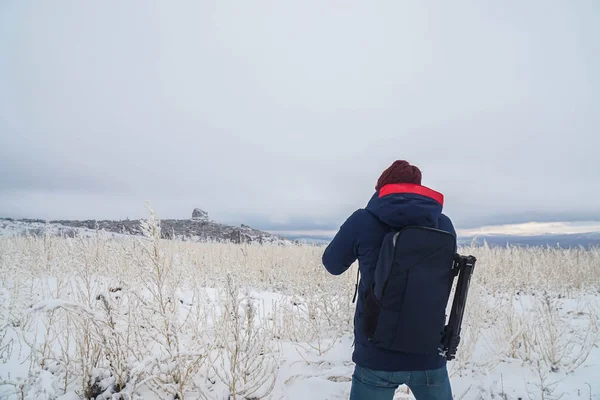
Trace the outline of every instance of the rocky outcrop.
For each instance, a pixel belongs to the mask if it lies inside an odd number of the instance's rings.
[[[208,213],[200,209],[195,209],[191,219],[185,220],[167,219],[161,220],[161,231],[164,239],[177,239],[186,241],[219,242],[274,244],[291,244],[292,242],[269,233],[255,229],[243,224],[238,227],[217,223],[208,219]],[[59,220],[47,222],[40,220],[9,220],[2,221],[18,222],[25,227],[29,225],[42,233],[50,226],[53,232],[62,231],[66,229],[74,229],[75,231],[69,231],[69,236],[73,236],[76,229],[87,230],[102,230],[113,233],[129,235],[141,235],[140,220],[87,220],[83,221],[71,220]]]
[[[207,222],[209,221],[208,213],[202,209],[196,208],[193,211],[192,216],[192,220],[196,221]]]

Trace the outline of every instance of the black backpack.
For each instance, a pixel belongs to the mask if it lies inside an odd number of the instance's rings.
[[[450,233],[436,229],[410,226],[395,232],[388,233],[384,238],[375,270],[373,284],[366,290],[364,315],[362,328],[369,342],[379,348],[413,354],[440,354],[449,359],[453,359],[459,341],[460,328],[470,278],[475,261],[475,257],[462,257],[457,254],[456,238]],[[455,298],[449,323],[446,325],[446,309],[454,279],[461,270],[465,270],[466,259],[472,262],[464,279],[460,279]]]

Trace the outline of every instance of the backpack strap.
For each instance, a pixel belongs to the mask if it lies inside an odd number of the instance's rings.
[[[356,302],[358,292],[358,288],[360,279],[360,266],[357,271],[357,277],[355,287],[355,292],[353,296],[352,305]],[[369,210],[365,208],[366,211],[370,214],[376,219],[382,223],[383,223],[377,216],[376,214]],[[387,226],[390,230],[392,232],[399,232],[399,230],[393,228],[386,224],[383,225]],[[393,240],[394,248],[395,246],[398,235],[395,235]]]
[[[353,297],[352,304],[354,304],[356,300],[358,291],[358,287],[360,278],[360,268],[358,268],[357,271],[357,278],[355,288],[355,292]]]

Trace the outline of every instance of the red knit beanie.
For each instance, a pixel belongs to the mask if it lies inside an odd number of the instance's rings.
[[[384,186],[388,184],[407,183],[421,185],[422,174],[418,167],[412,165],[404,160],[397,160],[383,172],[378,181],[375,189],[378,191]]]

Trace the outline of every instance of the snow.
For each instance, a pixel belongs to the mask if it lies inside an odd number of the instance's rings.
[[[354,275],[352,270],[343,277],[331,277],[320,271],[318,248],[241,248],[233,246],[151,242],[113,241],[108,238],[82,240],[54,238],[44,246],[44,238],[25,240],[15,237],[0,240],[0,399],[48,399],[71,400],[83,398],[81,373],[87,368],[98,389],[96,399],[114,398],[120,370],[127,383],[122,392],[133,398],[151,400],[171,397],[179,386],[172,379],[174,372],[192,371],[185,380],[185,398],[227,399],[234,374],[257,367],[265,368],[265,376],[258,376],[255,388],[238,381],[238,390],[263,392],[273,377],[272,399],[347,399],[351,388],[353,338],[352,331]],[[582,252],[577,258],[587,264],[570,266],[568,273],[507,290],[510,274],[497,275],[519,260],[539,258],[544,261],[531,267],[534,273],[549,263],[563,264],[559,254],[544,249],[532,254],[522,251],[484,250],[471,290],[457,359],[448,364],[455,399],[542,399],[585,399],[600,400],[600,288],[595,270],[586,263],[598,264],[598,253]],[[94,368],[85,364],[95,356],[85,357],[86,341],[99,344],[106,352]],[[146,257],[142,246],[163,245],[154,253],[157,263]],[[406,387],[398,389],[396,399],[413,399]],[[231,364],[246,358],[252,368],[236,367]],[[571,287],[568,279],[580,275],[579,288]],[[234,358],[229,351],[236,348],[236,334],[241,356]],[[480,269],[488,262],[490,270]],[[495,269],[493,262],[503,263]]]
[[[99,233],[96,230],[79,227],[70,227],[57,223],[48,223],[33,221],[28,221],[4,219],[0,219],[0,237],[4,236],[7,237],[22,236],[28,234],[32,234],[39,235],[43,233],[53,236],[66,236],[73,235],[79,237],[90,238],[95,236]],[[102,231],[103,234],[115,239],[118,238],[126,239],[129,235],[111,232]]]
[[[352,348],[352,335],[348,333],[335,340],[334,346],[323,355],[318,355],[305,346],[289,341],[280,341],[282,350],[277,379],[273,393],[273,398],[298,399],[348,399],[354,365],[351,360]],[[539,398],[534,394],[539,392],[539,380],[534,369],[530,366],[514,359],[507,359],[490,368],[482,366],[490,355],[485,342],[480,341],[468,368],[462,371],[454,371],[453,362],[449,363],[453,388],[456,398],[471,399],[490,399],[503,393],[510,399],[527,398],[528,393],[534,393],[532,398]],[[569,398],[582,397],[588,399],[600,399],[600,350],[597,346],[590,354],[586,362],[573,373],[552,373],[550,379],[555,393],[565,394]],[[58,396],[56,388],[56,379],[50,372],[41,370],[31,386],[33,390],[27,399],[59,399],[66,400],[79,398],[74,391]],[[262,313],[269,314],[272,310],[271,305],[281,301],[285,297],[278,293],[253,291],[249,297],[266,306]],[[5,377],[12,374],[14,380],[24,370],[18,366],[23,360],[23,353],[21,357],[15,356],[7,363],[0,367],[0,376]],[[61,300],[49,299],[36,304],[32,309],[40,311],[51,311],[71,304]],[[564,300],[561,304],[562,308],[570,312],[577,309],[578,300]],[[184,309],[191,300],[190,293],[184,293],[181,298],[183,302],[180,307]],[[481,334],[483,338],[488,337],[491,330],[497,329],[490,323]],[[215,289],[207,289],[206,296],[217,302]],[[15,398],[8,388],[0,393],[1,398]],[[413,398],[402,389],[398,393],[398,398],[408,399]],[[163,365],[163,373],[169,369],[168,365]],[[596,296],[595,301],[600,306],[600,298]],[[526,303],[528,299],[524,298],[522,303]]]
[[[42,310],[47,311],[53,311],[59,308],[71,306],[72,304],[66,301],[58,299],[47,299],[36,304],[31,307],[32,311],[38,311]]]

